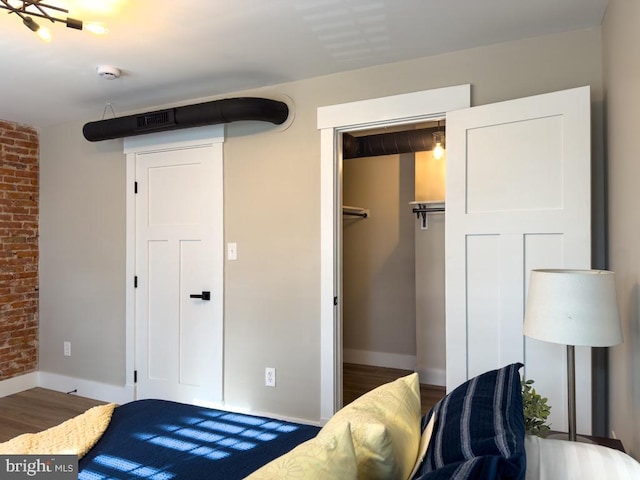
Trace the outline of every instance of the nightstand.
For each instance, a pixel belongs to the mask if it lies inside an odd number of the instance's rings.
[[[589,440],[593,443],[599,445],[611,448],[626,453],[621,440],[595,436],[577,434],[579,442],[581,437]],[[567,433],[555,431],[551,430],[547,436],[547,438],[556,439],[562,439],[567,441]]]
[[[621,440],[617,439],[613,439],[604,437],[600,437],[583,435],[585,437],[591,440],[596,444],[604,446],[621,451],[621,452],[626,453]]]

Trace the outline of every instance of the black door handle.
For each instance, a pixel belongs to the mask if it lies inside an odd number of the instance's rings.
[[[211,295],[209,291],[202,291],[202,293],[200,294],[192,294],[191,293],[190,298],[199,298],[206,301],[210,301],[211,297]]]

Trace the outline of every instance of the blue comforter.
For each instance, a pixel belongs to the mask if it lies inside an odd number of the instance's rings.
[[[79,480],[133,479],[166,480],[174,479],[207,480],[222,479],[226,480],[241,479],[271,460],[287,452],[297,445],[315,436],[320,428],[261,417],[233,413],[161,400],[139,400],[117,407],[108,428],[100,440],[79,463]]]

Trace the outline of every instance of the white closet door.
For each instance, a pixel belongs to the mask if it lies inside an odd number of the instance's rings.
[[[552,410],[551,421],[555,430],[567,430],[567,400],[565,347],[523,337],[523,315],[530,270],[536,268],[590,268],[591,256],[590,199],[590,95],[588,86],[575,89],[451,112],[447,116],[446,316],[447,326],[447,385],[448,391],[477,374],[518,361],[525,363],[525,376],[534,379],[536,390],[548,397]],[[578,431],[587,434],[591,432],[591,380],[590,349],[578,348],[577,356]]]
[[[159,398],[189,403],[222,402],[223,378],[223,213],[222,141],[217,138],[189,139],[196,134],[187,131],[157,136],[158,144],[141,140],[142,144],[131,156],[135,164],[137,191],[135,205],[135,233],[136,237],[135,266],[138,285],[135,291],[135,338],[137,381],[137,398]]]

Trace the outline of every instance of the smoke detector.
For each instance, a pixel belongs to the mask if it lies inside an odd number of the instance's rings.
[[[119,78],[121,74],[121,70],[116,67],[108,65],[102,65],[97,67],[97,74],[102,78],[110,80]]]

